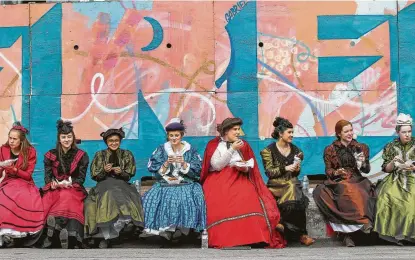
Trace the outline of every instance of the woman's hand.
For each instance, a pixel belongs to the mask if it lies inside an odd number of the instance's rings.
[[[232,143],[232,148],[235,150],[240,150],[238,149],[242,148],[243,144],[243,141],[240,139],[238,139],[238,140]]]
[[[183,156],[180,156],[176,157],[176,162],[181,164],[182,167],[184,167],[186,163],[184,160],[184,157]]]
[[[121,172],[122,172],[120,167],[115,167],[111,169],[117,174],[121,174]]]
[[[174,163],[175,161],[174,157],[172,156],[168,156],[168,160],[165,162],[168,164]]]
[[[111,163],[109,163],[104,166],[104,171],[108,173],[109,172],[112,170],[112,165],[114,164]]]
[[[285,167],[285,171],[290,172],[295,172],[297,168],[297,165],[293,164],[286,166]]]
[[[59,186],[59,185],[56,181],[52,181],[51,184],[51,186],[50,186],[52,190],[54,190],[58,188]]]
[[[344,169],[345,168],[340,168],[338,174],[343,180],[349,179],[351,177],[351,173]]]
[[[6,174],[10,174],[15,175],[13,174],[17,173],[17,168],[13,166],[6,166],[8,167],[4,167],[4,169],[6,173]]]
[[[336,176],[340,176],[344,174],[345,170],[344,168],[340,168],[336,170],[335,169],[334,175]]]
[[[334,178],[339,177],[344,180],[344,179],[348,179],[351,175],[350,173],[343,168],[341,168],[337,169],[334,173]]]
[[[365,157],[362,153],[361,155],[360,155],[355,159],[359,162],[364,162],[365,161]]]
[[[73,187],[71,183],[67,184],[64,184],[63,187],[66,188],[72,188]]]

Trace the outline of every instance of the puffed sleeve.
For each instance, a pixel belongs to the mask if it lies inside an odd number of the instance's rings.
[[[192,147],[189,151],[190,155],[190,160],[185,162],[189,163],[188,164],[188,166],[186,169],[182,169],[181,172],[188,175],[189,177],[198,179],[200,177],[201,167],[202,160],[197,150]]]
[[[335,154],[335,152],[333,146],[329,145],[331,146],[327,146],[324,151],[324,156],[325,170],[326,174],[329,178],[333,178],[335,174],[334,173],[337,169],[334,168],[333,158],[332,158]]]
[[[123,157],[119,159],[123,161],[123,168],[121,169],[121,173],[120,175],[123,180],[128,181],[136,174],[136,166],[135,159],[131,151],[125,150],[124,149],[121,157]]]
[[[165,161],[167,161],[167,155],[165,151],[163,146],[159,146],[152,154],[148,162],[148,163],[147,167],[150,172],[155,174],[160,172],[162,166]],[[168,174],[169,170],[168,168],[167,171],[163,174]]]
[[[20,168],[17,169],[16,175],[21,178],[28,181],[32,180],[32,175],[34,171],[37,159],[36,152],[37,151],[33,148],[31,149],[30,150],[28,156],[28,161],[27,168],[24,170]]]
[[[88,167],[89,161],[89,157],[86,152],[84,154],[80,161],[78,165],[79,169],[79,173],[77,177],[72,180],[73,183],[77,183],[82,186],[83,186],[84,182],[85,182],[86,174]]]
[[[265,171],[266,175],[270,178],[273,178],[281,176],[285,173],[285,166],[278,163],[278,161],[274,163],[271,150],[267,148],[263,149],[260,153]]]
[[[107,174],[104,170],[104,156],[103,152],[105,151],[98,151],[95,155],[92,161],[91,166],[91,173],[90,171],[91,177],[92,179],[98,182],[105,179]]]

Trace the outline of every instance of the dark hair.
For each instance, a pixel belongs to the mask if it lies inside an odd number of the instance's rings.
[[[280,137],[280,133],[284,133],[287,129],[292,129],[293,127],[292,123],[288,120],[284,118],[280,117],[276,117],[273,123],[274,129],[273,133],[271,134],[272,138],[277,139],[281,138]]]
[[[243,123],[242,119],[238,118],[226,118],[222,123],[217,125],[217,131],[219,132],[221,136],[224,136],[226,132],[235,126],[241,126]]]
[[[12,131],[15,131],[19,133],[19,138],[21,143],[20,146],[20,152],[22,153],[23,159],[23,163],[21,168],[22,170],[26,170],[28,166],[28,161],[29,151],[30,147],[33,147],[29,141],[28,142],[27,135],[28,131],[24,128],[20,122],[15,122],[12,128],[9,132],[9,136]],[[5,145],[10,146],[8,141],[7,141]]]
[[[343,120],[339,120],[336,124],[335,127],[335,131],[337,139],[341,140],[340,139],[340,135],[344,127],[350,125],[353,127],[352,123],[349,121],[345,120],[341,119]]]
[[[66,172],[66,170],[64,164],[62,160],[63,151],[62,146],[60,142],[60,135],[65,135],[72,134],[73,138],[73,141],[71,145],[71,149],[75,149],[77,148],[76,141],[76,137],[73,128],[72,123],[69,121],[58,120],[57,123],[57,139],[56,146],[57,158],[64,172]]]

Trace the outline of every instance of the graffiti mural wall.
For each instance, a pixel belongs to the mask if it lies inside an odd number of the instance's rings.
[[[334,140],[334,124],[341,118],[353,122],[359,141],[367,143],[371,149],[372,170],[370,177],[374,180],[383,176],[380,170],[382,147],[394,136],[394,122],[398,112],[410,113],[415,118],[414,55],[415,5],[409,1],[344,1],[340,2],[304,1],[182,1],[116,1],[79,3],[6,5],[0,7],[0,141],[4,143],[12,123],[18,119],[30,128],[30,138],[39,153],[35,177],[37,185],[43,185],[43,154],[56,144],[56,120],[61,117],[74,122],[77,138],[83,139],[81,146],[92,158],[96,150],[106,148],[99,134],[106,129],[124,127],[127,137],[122,146],[134,152],[138,167],[135,179],[149,174],[146,170],[147,160],[157,145],[165,141],[164,125],[173,117],[181,117],[187,125],[186,140],[192,143],[202,155],[207,141],[216,135],[216,125],[227,117],[234,116],[243,118],[244,139],[250,142],[257,154],[271,142],[272,122],[276,116],[286,117],[295,125],[296,143],[306,152],[302,174],[324,174],[323,148]],[[88,179],[85,186],[94,186],[93,180]]]

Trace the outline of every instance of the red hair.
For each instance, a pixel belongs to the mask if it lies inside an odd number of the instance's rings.
[[[338,139],[340,138],[340,133],[341,135],[342,130],[344,127],[349,125],[353,127],[352,123],[349,121],[345,120],[341,119],[343,120],[340,120],[336,123],[335,128],[335,132]]]

